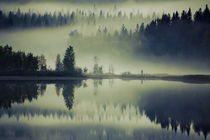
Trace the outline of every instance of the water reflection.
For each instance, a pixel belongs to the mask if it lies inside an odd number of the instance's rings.
[[[59,83],[55,83],[55,89],[57,96],[60,96],[60,94],[62,87],[63,84]]]
[[[15,138],[19,139],[18,138],[22,140],[29,139],[47,139],[51,140],[52,139],[77,140],[168,140],[173,139],[180,140],[186,140],[189,138],[186,136],[181,136],[177,134],[178,135],[168,132],[163,132],[161,133],[155,130],[137,130],[132,133],[133,134],[124,131],[120,129],[117,129],[105,126],[104,128],[98,127],[97,126],[81,127],[80,129],[76,128],[66,127],[67,128],[57,127],[58,128],[48,127],[43,128],[37,127],[33,129],[32,129],[28,126],[23,125],[17,126],[13,126],[7,125],[9,126],[3,126],[0,128],[1,134],[1,136],[7,138],[11,137],[11,133]],[[199,137],[194,137],[196,138],[191,138],[191,140],[197,140],[195,139]],[[10,132],[6,131],[10,129]]]
[[[94,91],[94,95],[97,95],[98,93],[98,88],[103,85],[102,80],[103,79],[94,79],[93,81]]]
[[[22,83],[16,82],[18,83],[0,83],[0,108],[10,108],[13,103],[24,103],[25,100],[27,100],[31,102],[33,99],[37,99],[38,95],[43,95],[46,89],[46,85],[44,84],[29,83],[25,82],[26,83]]]
[[[69,83],[67,83],[63,84],[63,90],[62,95],[63,95],[66,106],[69,110],[72,108],[74,100],[74,90],[75,86],[81,87],[79,86],[83,85],[81,83],[81,81],[75,80],[77,81],[72,81]]]
[[[8,138],[15,139],[78,139],[105,139],[109,140],[124,139],[142,139],[146,140],[179,139],[190,139],[194,140],[201,139],[209,139],[208,135],[210,131],[210,92],[210,85],[185,84],[174,82],[144,81],[144,84],[137,80],[124,81],[120,80],[112,81],[108,79],[104,80],[74,80],[63,82],[50,83],[46,82],[14,82],[0,83],[0,139],[4,139]]]
[[[179,127],[182,133],[186,132],[189,136],[190,132],[191,128],[192,129],[197,133],[200,135],[202,133],[206,139],[207,136],[210,131],[210,90],[208,89],[192,90],[191,89],[187,90],[185,89],[180,93],[179,91],[175,90],[158,90],[148,93],[143,96],[139,102],[139,103],[140,110],[143,110],[150,120],[156,123],[161,125],[161,127],[165,129],[169,129],[171,127],[176,133],[178,128]]]
[[[27,100],[30,102],[34,99],[38,99],[37,98],[40,94],[42,97],[46,91],[46,87],[47,87],[46,83],[26,82],[8,82],[2,83],[1,81],[0,86],[0,108],[11,108],[11,105],[15,103],[24,103],[26,99]],[[73,80],[70,82],[59,82],[55,84],[55,90],[57,95],[59,96],[62,88],[62,94],[64,98],[64,100],[68,109],[71,109],[73,104],[74,94],[74,88],[76,87],[80,87],[81,85],[81,80]]]

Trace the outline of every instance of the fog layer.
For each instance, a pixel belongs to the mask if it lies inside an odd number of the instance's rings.
[[[118,43],[112,42],[102,39],[96,39],[90,42],[92,36],[94,36],[98,30],[107,27],[109,31],[120,30],[123,23],[129,29],[134,30],[137,23],[141,23],[141,21],[135,20],[131,20],[128,18],[127,20],[114,22],[108,21],[99,21],[94,24],[83,22],[73,25],[54,28],[46,28],[24,29],[4,30],[0,31],[0,44],[3,45],[8,44],[13,46],[14,50],[21,50],[34,53],[36,55],[42,54],[46,56],[48,66],[54,69],[56,55],[59,54],[63,55],[66,48],[70,44],[75,47],[76,57],[76,64],[83,68],[88,67],[89,71],[92,71],[94,61],[93,60],[94,56],[98,56],[100,65],[103,65],[104,72],[108,72],[109,65],[113,65],[116,73],[120,73],[126,71],[130,71],[134,73],[139,73],[143,69],[145,73],[169,73],[173,74],[200,73],[208,73],[206,64],[198,63],[190,63],[186,61],[175,61],[167,56],[159,58],[153,56],[149,57],[145,56],[136,56],[133,52],[131,44],[123,44],[124,48]],[[132,12],[137,13],[139,10],[144,16],[151,15],[154,11],[158,14],[169,13],[179,10],[187,9],[191,7],[193,11],[198,9],[198,7],[204,7],[205,4],[210,2],[206,1],[171,1],[169,2],[145,2],[136,4],[132,2],[119,4],[113,4],[95,5],[89,4],[85,5],[61,3],[42,3],[12,4],[1,3],[1,8],[5,11],[11,10],[15,11],[19,8],[23,11],[27,12],[30,8],[32,11],[42,13],[47,12],[60,11],[67,12],[68,10],[72,11],[80,8],[88,12],[89,11],[99,13],[101,9],[112,14],[118,13],[120,11],[128,15]],[[75,30],[85,36],[86,40],[82,38],[73,38],[69,36],[70,32],[75,31]],[[116,11],[114,11],[114,7],[116,7]],[[90,39],[87,39],[88,35]]]

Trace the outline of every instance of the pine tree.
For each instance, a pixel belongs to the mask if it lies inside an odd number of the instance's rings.
[[[75,71],[75,60],[74,51],[72,46],[69,46],[66,50],[65,55],[63,61],[64,71],[73,72]]]
[[[62,71],[63,67],[60,56],[60,54],[58,54],[56,58],[56,60],[55,64],[56,62],[55,66],[56,68],[55,67],[56,71]]]

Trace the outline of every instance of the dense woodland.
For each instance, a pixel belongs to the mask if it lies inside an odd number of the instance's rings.
[[[180,14],[177,12],[172,15],[167,14],[163,14],[162,17],[152,21],[150,24],[145,27],[142,25],[136,38],[141,40],[142,44],[146,49],[146,51],[152,52],[154,54],[158,56],[165,55],[175,56],[180,56],[186,58],[194,58],[209,61],[210,59],[210,45],[209,47],[210,41],[209,37],[210,35],[210,11],[207,5],[204,10],[200,9],[196,11],[194,15],[192,15],[191,9],[184,11]],[[141,49],[139,46],[139,52]]]
[[[38,69],[38,57],[34,56],[32,53],[28,53],[28,54],[24,52],[18,51],[19,52],[14,52],[10,46],[7,45],[3,47],[1,45],[0,48],[0,71],[2,72],[19,71],[37,71]]]
[[[56,61],[56,68],[55,70],[47,69],[46,59],[45,59],[44,55],[39,56],[35,56],[31,53],[26,53],[21,51],[17,51],[17,52],[12,50],[12,47],[11,47],[7,45],[5,46],[0,46],[0,75],[21,75],[26,76],[30,75],[39,76],[67,76],[65,75],[72,76],[80,76],[82,75],[82,71],[80,68],[76,68],[75,65],[74,51],[72,46],[69,46],[66,50],[63,61],[59,60],[57,56]]]
[[[149,54],[160,57],[165,56],[169,56],[173,58],[179,58],[187,60],[194,60],[204,62],[209,62],[210,58],[210,38],[209,40],[210,32],[210,11],[207,4],[204,10],[200,9],[193,15],[190,9],[186,11],[185,10],[180,13],[176,12],[171,15],[169,14],[163,14],[162,17],[153,20],[148,24],[137,24],[134,30],[129,29],[123,24],[120,31],[117,30],[113,32],[106,27],[99,27],[98,31],[94,37],[90,36],[84,36],[76,30],[70,32],[70,38],[72,42],[78,38],[82,38],[84,42],[92,42],[95,40],[103,40],[103,43],[107,46],[116,46],[116,42],[120,48],[117,49],[123,50],[128,48],[132,48],[132,53],[139,55],[145,55]]]
[[[4,12],[0,10],[0,29],[10,28],[15,27],[25,27],[23,28],[32,27],[40,27],[44,26],[47,27],[60,26],[68,24],[72,24],[74,21],[74,14],[73,12],[71,13],[64,14],[60,12],[56,13],[55,11],[54,14],[48,13],[43,14],[33,13],[29,11],[28,13],[24,13],[19,10],[21,9],[18,9],[17,12],[13,12],[11,11],[8,13]]]

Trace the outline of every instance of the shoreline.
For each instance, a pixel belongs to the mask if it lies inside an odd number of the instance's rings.
[[[96,79],[113,79],[132,80],[156,80],[173,81],[178,81],[186,83],[202,83],[202,84],[206,83],[210,83],[210,75],[175,75],[177,76],[171,75],[159,76],[151,75],[147,75],[143,76],[139,75],[84,75],[86,76],[69,77],[71,76],[66,77],[56,76],[0,76],[0,82],[12,82],[22,81],[47,82],[58,82],[75,80],[79,80]]]

